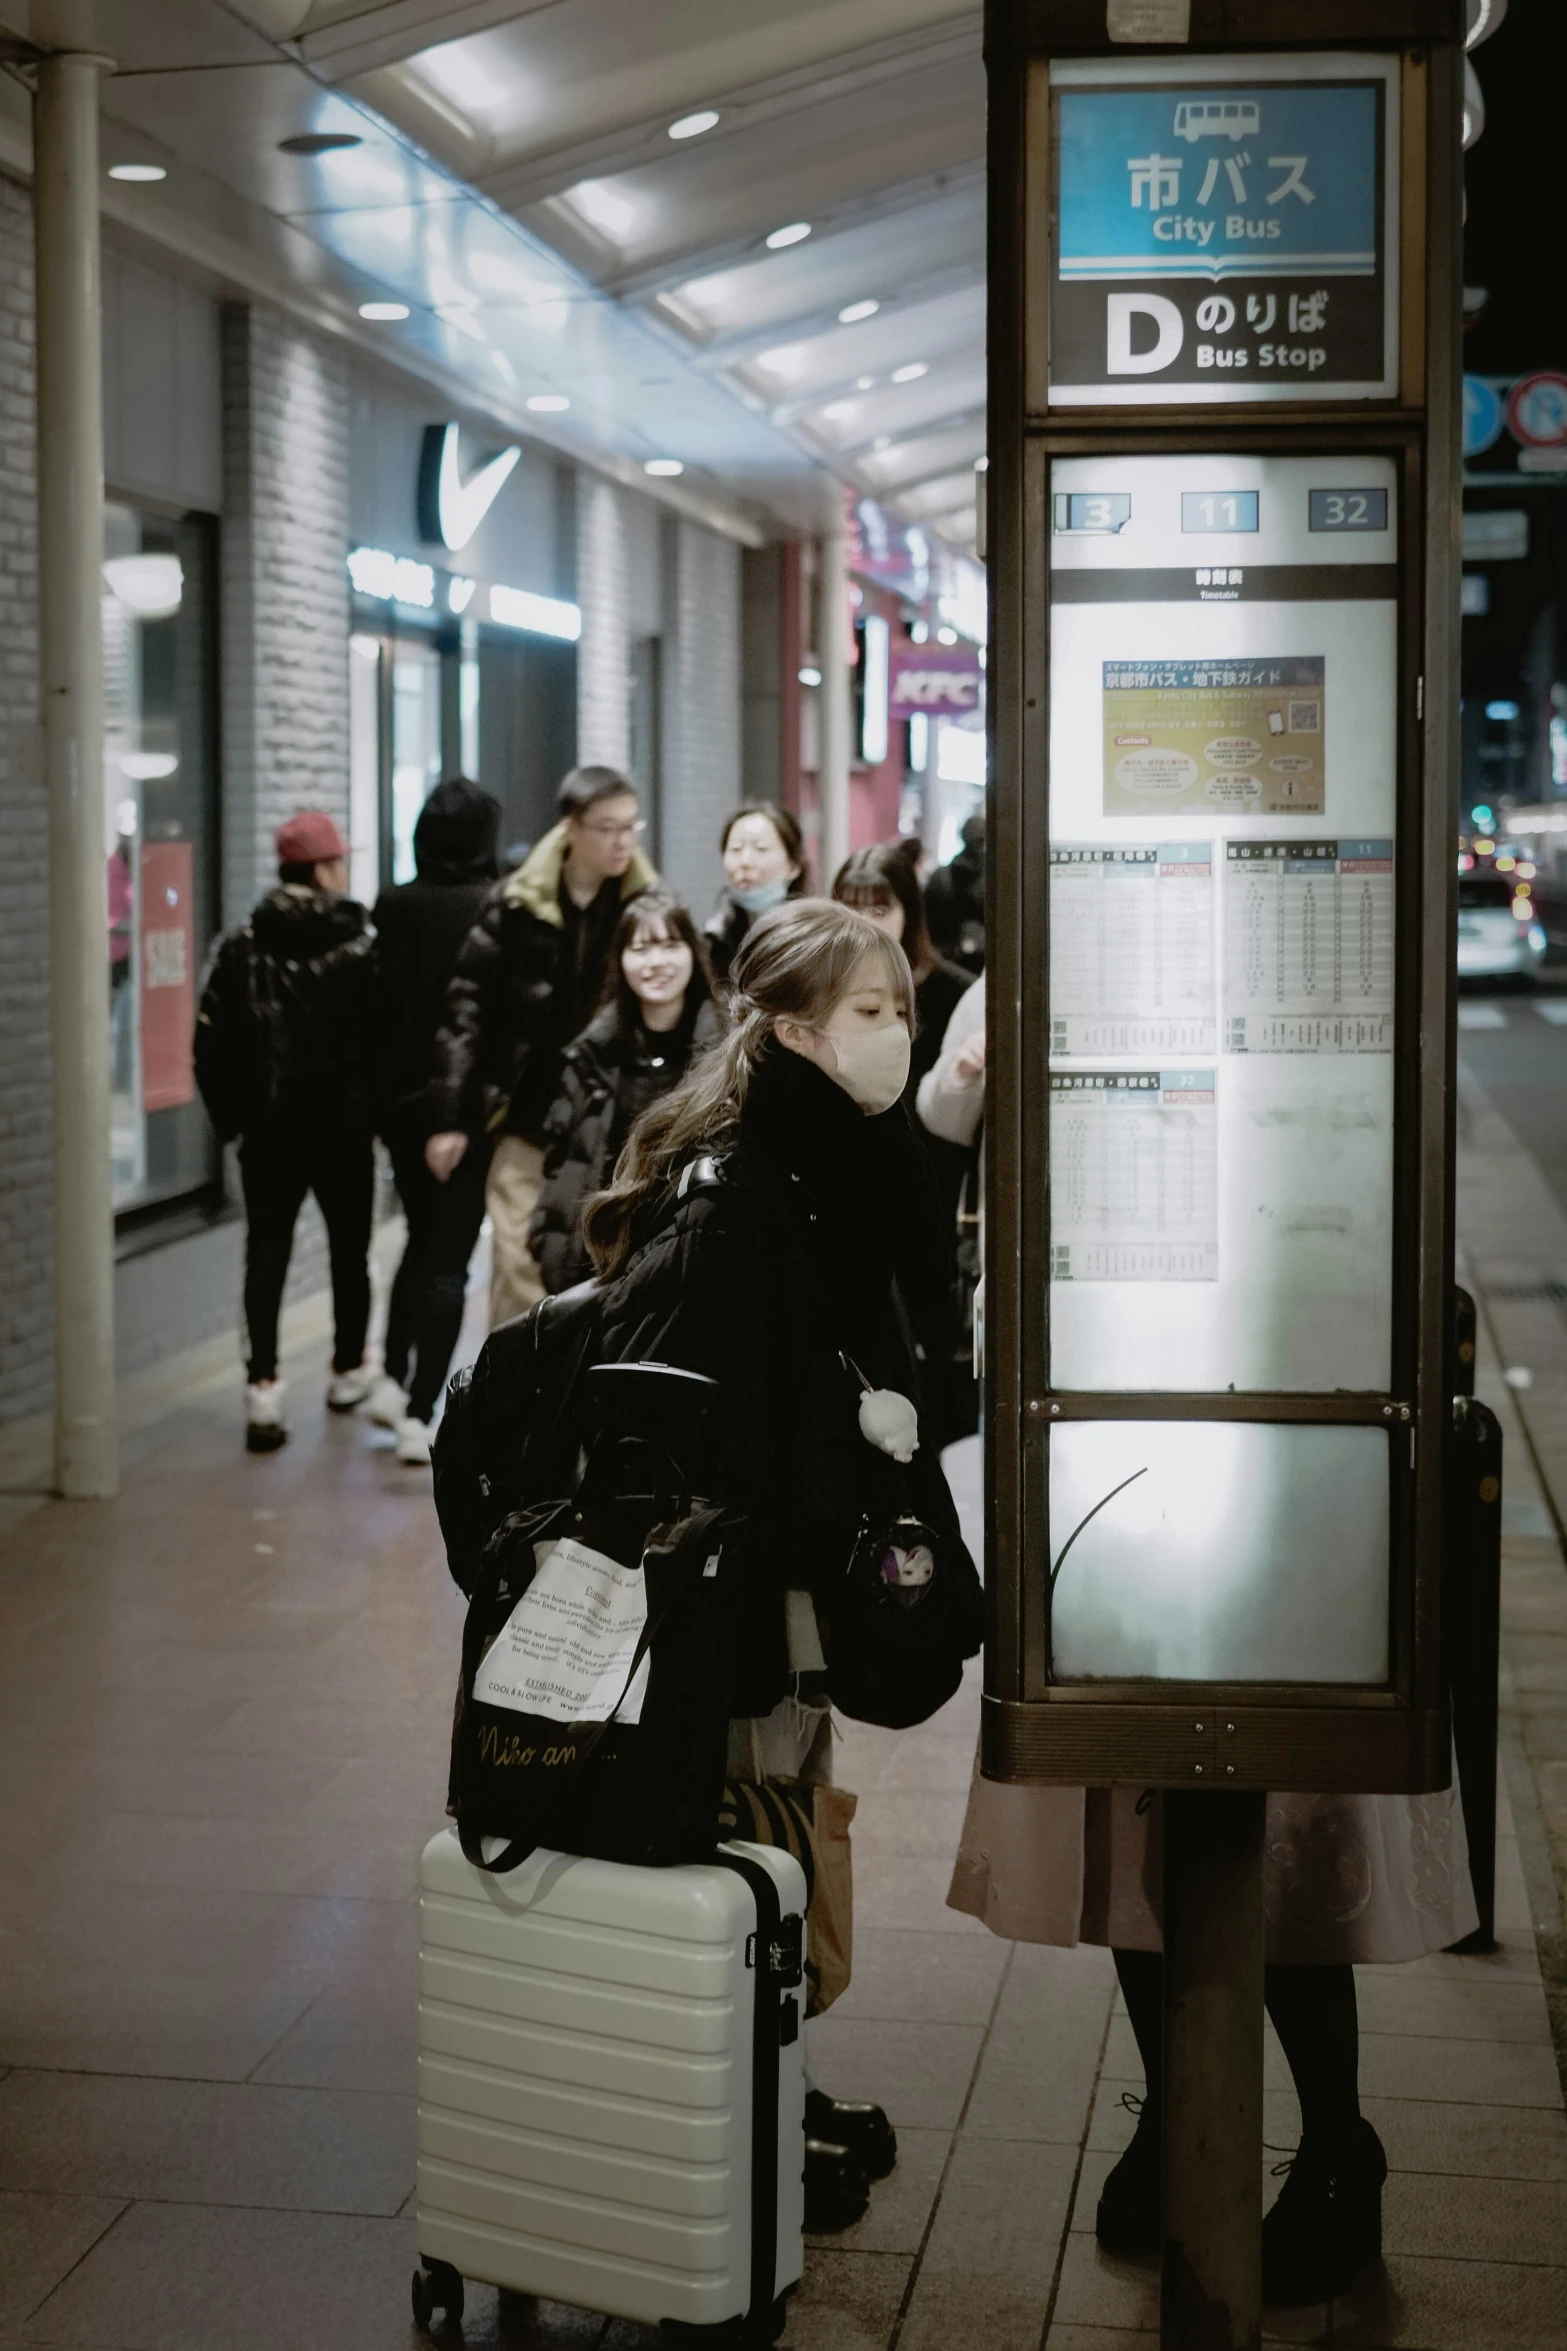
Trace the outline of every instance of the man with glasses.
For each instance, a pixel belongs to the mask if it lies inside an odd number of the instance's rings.
[[[563,1047],[586,1025],[604,994],[610,946],[623,905],[659,878],[636,844],[642,829],[635,794],[625,777],[607,766],[572,769],[559,788],[560,819],[495,893],[459,953],[437,1042],[431,1101],[435,1128],[426,1147],[426,1164],[444,1182],[468,1150],[493,1146],[485,1192],[493,1233],[491,1326],[525,1310],[544,1294],[526,1236],[542,1180],[542,1129],[558,1088]]]

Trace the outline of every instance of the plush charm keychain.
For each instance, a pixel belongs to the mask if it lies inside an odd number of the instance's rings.
[[[903,1465],[911,1461],[919,1445],[917,1412],[912,1402],[898,1391],[886,1388],[873,1388],[856,1363],[844,1354],[839,1358],[860,1384],[859,1424],[862,1435],[872,1444]]]

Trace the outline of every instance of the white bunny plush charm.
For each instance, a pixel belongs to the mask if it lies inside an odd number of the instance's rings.
[[[893,1389],[866,1387],[859,1397],[859,1423],[861,1432],[868,1441],[900,1463],[910,1462],[919,1445],[917,1413],[911,1400]]]

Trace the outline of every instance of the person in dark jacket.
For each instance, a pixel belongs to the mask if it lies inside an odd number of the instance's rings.
[[[902,945],[914,979],[917,1022],[905,1099],[912,1114],[919,1086],[939,1054],[953,1010],[973,983],[970,974],[941,956],[930,941],[924,898],[913,862],[913,845],[899,842],[856,850],[840,869],[833,886],[834,899],[855,907]],[[918,1334],[925,1352],[929,1401],[941,1444],[975,1432],[977,1401],[966,1312],[960,1317],[957,1237],[960,1208],[977,1166],[977,1148],[956,1146],[927,1131],[915,1118],[916,1130],[931,1164],[940,1210],[938,1249],[941,1283],[933,1289],[934,1319]]]
[[[704,939],[715,974],[721,983],[728,978],[730,967],[754,920],[787,897],[799,897],[805,890],[804,845],[800,824],[789,811],[769,801],[744,804],[728,816],[719,839],[726,883],[722,904],[704,925]]]
[[[583,1206],[610,1178],[629,1130],[642,1111],[682,1080],[693,1058],[718,1040],[724,1029],[702,943],[687,909],[673,894],[654,889],[629,902],[621,916],[612,951],[610,995],[587,1027],[565,1050],[559,1094],[546,1122],[543,1186],[529,1231],[530,1248],[549,1292],[558,1292],[590,1277],[593,1268],[581,1224]]]
[[[287,1439],[283,1383],[277,1376],[278,1325],[295,1224],[307,1193],[314,1193],[327,1228],[336,1333],[328,1407],[348,1412],[364,1400],[372,1381],[363,1359],[370,1304],[368,1261],[373,1199],[372,952],[366,910],[348,897],[348,849],[328,813],[304,810],[277,830],[279,881],[244,925],[219,942],[201,998],[195,1030],[196,1083],[221,1141],[237,1139],[247,1225],[244,1300],[248,1337],[247,1448],[273,1451]]]
[[[407,1225],[406,1243],[390,1296],[381,1375],[369,1394],[369,1416],[397,1432],[397,1458],[411,1466],[429,1462],[430,1426],[461,1327],[467,1267],[482,1224],[488,1152],[479,1144],[465,1153],[444,1180],[426,1164],[425,1149],[433,1128],[428,1079],[451,976],[466,936],[483,913],[498,876],[499,801],[464,777],[439,782],[423,805],[413,832],[416,879],[383,891],[375,906],[378,1127],[388,1150]]]
[[[966,820],[961,833],[962,847],[949,863],[931,875],[925,894],[930,937],[940,953],[976,977],[984,971],[986,938],[985,927],[986,818],[982,808]]]
[[[596,1345],[606,1361],[657,1358],[719,1382],[730,1502],[747,1520],[747,1628],[732,1697],[731,1774],[828,1778],[832,1749],[820,1634],[859,1530],[910,1511],[957,1537],[957,1513],[925,1424],[910,1328],[912,1305],[929,1274],[929,1178],[904,1102],[914,1006],[910,970],[899,946],[857,912],[825,900],[779,905],[757,921],[731,971],[731,1032],[634,1126],[611,1186],[588,1205],[585,1230],[603,1285]],[[823,2148],[849,2149],[873,2178],[891,2166],[893,2138],[880,2108],[844,2105],[814,2088],[807,2098],[807,2134]],[[719,1181],[692,1181],[705,1161],[718,1163]]]
[[[634,790],[616,770],[593,766],[571,770],[560,788],[561,819],[490,899],[458,954],[435,1044],[427,1165],[443,1181],[481,1138],[495,1138],[485,1188],[493,1235],[491,1318],[495,1324],[522,1311],[545,1294],[526,1238],[542,1180],[544,1123],[558,1091],[563,1050],[602,999],[613,939],[623,906],[658,878],[635,844],[642,829]]]

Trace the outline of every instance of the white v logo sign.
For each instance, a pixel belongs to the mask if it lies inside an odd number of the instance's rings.
[[[473,536],[521,457],[521,446],[511,445],[489,460],[465,485],[460,478],[458,455],[459,427],[455,422],[427,427],[421,457],[419,488],[419,516],[422,535],[455,551],[464,547]]]

